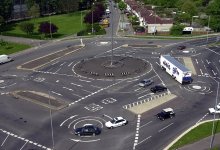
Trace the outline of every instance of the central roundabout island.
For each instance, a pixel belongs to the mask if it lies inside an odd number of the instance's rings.
[[[74,73],[80,76],[91,78],[100,79],[117,79],[134,78],[143,75],[151,70],[151,66],[150,63],[144,60],[138,58],[130,57],[116,56],[110,57],[112,56],[108,56],[106,57],[95,57],[82,60],[75,65],[73,69]]]

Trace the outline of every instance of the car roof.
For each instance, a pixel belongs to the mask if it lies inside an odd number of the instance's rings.
[[[123,118],[119,116],[120,117],[115,117],[114,120],[122,120]]]
[[[163,110],[163,111],[168,112],[170,112],[174,110],[171,108],[166,108],[164,109]]]

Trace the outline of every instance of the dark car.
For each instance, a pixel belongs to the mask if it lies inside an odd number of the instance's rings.
[[[150,89],[153,93],[160,92],[162,92],[166,90],[167,90],[167,88],[163,86],[157,85],[153,87]]]
[[[186,48],[186,46],[182,45],[181,45],[177,47],[178,50],[182,50]]]
[[[75,130],[75,135],[83,136],[88,135],[94,135],[92,136],[99,135],[101,133],[101,129],[98,127],[94,125],[84,125],[83,127],[77,128]]]
[[[176,117],[175,116],[175,114],[172,108],[166,108],[167,109],[163,109],[161,112],[156,115],[158,119],[163,120],[170,118]]]

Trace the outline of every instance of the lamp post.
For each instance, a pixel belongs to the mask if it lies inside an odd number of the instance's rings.
[[[216,116],[216,112],[215,114],[214,112],[213,117],[212,132],[210,144],[210,149],[212,149],[214,137],[215,124]],[[212,78],[217,84],[217,90],[215,102],[215,110],[217,110],[218,99],[219,89],[219,82],[212,77],[210,76],[208,77]]]
[[[193,18],[198,18],[200,16],[192,16],[192,20],[191,25],[193,28]],[[193,31],[192,29],[191,33],[191,35]]]
[[[95,0],[92,4],[92,35],[94,32],[94,28],[93,24],[94,20],[93,16],[94,14],[94,9],[93,11],[94,7],[94,4],[96,3],[93,3],[97,1]]]
[[[50,94],[50,89],[48,93],[49,95],[49,105],[50,109],[49,107],[50,111],[50,121],[51,131],[52,145],[52,149],[54,150],[54,144],[55,146],[54,141],[54,137],[53,126],[52,113],[51,107]]]
[[[210,15],[208,18],[208,25],[207,34],[207,38],[206,42],[208,43],[208,39],[209,29],[210,19]]]
[[[113,66],[113,12],[114,12],[112,8],[112,0],[111,2],[111,11],[110,9],[111,13],[111,50],[112,48],[111,55],[111,64],[109,65]]]

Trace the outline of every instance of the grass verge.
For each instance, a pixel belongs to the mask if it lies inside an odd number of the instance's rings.
[[[8,54],[6,55],[18,52],[23,50],[26,49],[30,48],[32,46],[22,44],[9,42],[5,42],[5,44],[0,44],[0,55],[3,54]]]
[[[170,150],[175,150],[185,145],[187,145],[195,142],[212,135],[212,130],[213,122],[208,122],[203,124],[202,124],[197,127],[193,129],[189,132],[186,134],[176,142],[173,146],[168,149]],[[219,133],[220,131],[220,120],[219,120],[215,122],[215,126],[214,133]]]

